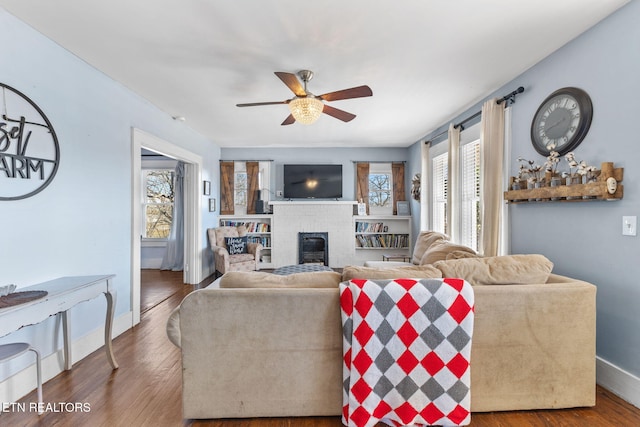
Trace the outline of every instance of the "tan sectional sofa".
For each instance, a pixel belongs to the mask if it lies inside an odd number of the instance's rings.
[[[189,294],[168,320],[167,329],[170,339],[181,348],[183,375],[183,418],[224,418],[341,415],[342,403],[342,338],[338,284],[343,279],[365,276],[372,279],[384,279],[393,276],[438,277],[467,272],[475,293],[475,322],[471,358],[471,408],[476,412],[595,406],[595,285],[553,274],[548,259],[538,256],[513,256],[442,261],[429,266],[381,270],[363,267],[346,267],[342,275],[332,272],[303,273],[289,276],[277,276],[262,272],[227,273],[220,281],[220,289],[202,289]]]

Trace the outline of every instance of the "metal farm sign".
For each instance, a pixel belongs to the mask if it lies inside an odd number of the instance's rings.
[[[50,122],[43,112],[35,103],[22,93],[0,82],[0,89],[2,93],[2,116],[0,122],[0,201],[25,199],[38,193],[50,184],[58,169],[60,153],[58,141],[54,130]]]

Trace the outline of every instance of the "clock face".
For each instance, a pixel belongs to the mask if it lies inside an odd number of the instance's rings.
[[[552,151],[556,151],[563,155],[577,147],[587,134],[590,126],[592,115],[592,105],[589,96],[582,90],[575,88],[563,88],[551,94],[539,107],[533,119],[531,127],[531,137],[534,148],[541,154],[546,156]]]

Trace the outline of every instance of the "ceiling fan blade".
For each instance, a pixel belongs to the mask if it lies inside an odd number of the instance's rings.
[[[303,87],[298,79],[295,74],[288,73],[284,72],[275,72],[275,75],[279,77],[289,88],[296,96],[303,97],[307,95]]]
[[[330,106],[325,104],[323,108],[323,113],[327,114],[345,122],[348,122],[354,119],[356,115],[347,112]]]
[[[295,123],[295,118],[290,114],[281,124],[282,126],[287,125],[289,125]]]
[[[372,96],[372,90],[368,86],[364,85],[356,87],[328,93],[318,96],[322,99],[326,101],[333,101],[338,100],[355,98]]]
[[[246,107],[253,106],[272,105],[282,104],[286,104],[290,101],[286,101],[268,102],[252,103],[236,104],[237,107]]]

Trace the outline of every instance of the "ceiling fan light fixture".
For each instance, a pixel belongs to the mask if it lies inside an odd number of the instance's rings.
[[[323,102],[311,95],[306,97],[297,97],[290,101],[288,105],[291,113],[297,122],[307,125],[313,123],[318,120],[318,119],[322,113],[324,106]]]

